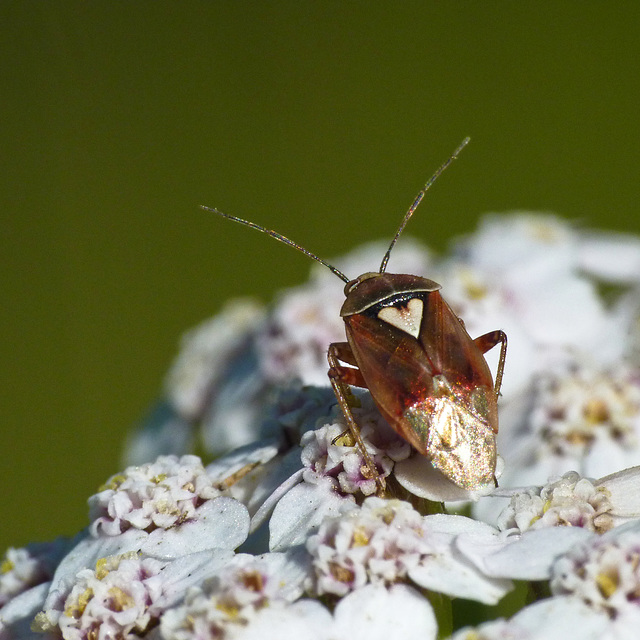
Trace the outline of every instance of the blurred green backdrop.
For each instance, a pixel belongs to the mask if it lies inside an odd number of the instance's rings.
[[[86,523],[86,498],[117,466],[124,434],[154,399],[181,332],[216,311],[227,297],[251,294],[268,300],[275,290],[303,280],[310,266],[305,258],[254,233],[216,219],[197,208],[204,202],[281,230],[325,258],[346,251],[360,241],[389,237],[421,184],[467,134],[473,143],[432,191],[409,231],[440,250],[453,235],[473,229],[480,213],[518,208],[552,210],[588,225],[640,232],[638,194],[640,73],[639,3],[587,3],[295,2],[74,3],[10,2],[0,4],[1,102],[1,346],[2,547],[74,532]]]

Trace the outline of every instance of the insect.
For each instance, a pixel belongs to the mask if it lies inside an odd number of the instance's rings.
[[[202,207],[228,219],[258,230],[300,251],[328,268],[345,282],[345,300],[339,313],[344,320],[347,341],[332,343],[328,349],[329,378],[352,435],[364,458],[363,476],[376,479],[379,493],[384,493],[385,484],[363,442],[351,408],[349,386],[367,388],[381,413],[394,430],[430,461],[433,466],[459,487],[471,490],[495,480],[498,421],[497,401],[502,381],[507,345],[507,335],[499,329],[472,339],[466,331],[464,325],[441,296],[439,284],[422,276],[385,273],[392,248],[429,188],[469,142],[467,137],[442,166],[437,170],[420,191],[407,211],[376,272],[367,272],[354,279],[349,278],[329,263],[282,235],[252,222],[226,214],[214,208]],[[501,343],[501,348],[495,384],[483,354]]]

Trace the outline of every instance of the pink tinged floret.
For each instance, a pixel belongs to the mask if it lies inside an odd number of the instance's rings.
[[[126,469],[123,473],[110,479],[107,484],[107,488],[90,499],[90,515],[92,522],[90,529],[93,535],[118,535],[131,527],[149,532],[157,529],[167,529],[197,519],[198,508],[207,501],[220,495],[220,491],[206,472],[199,458],[195,456],[161,456],[156,462]]]
[[[554,594],[570,594],[583,600],[595,609],[606,612],[611,618],[631,612],[637,615],[640,604],[640,528],[637,521],[615,529],[600,537],[594,538],[575,548],[555,563],[551,581],[551,589]]]

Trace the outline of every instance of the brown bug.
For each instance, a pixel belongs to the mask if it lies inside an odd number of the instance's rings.
[[[445,163],[438,169],[421,190],[406,213],[382,261],[379,271],[365,273],[352,280],[327,262],[275,231],[208,207],[202,208],[260,231],[295,248],[328,268],[345,282],[345,299],[340,313],[345,323],[347,341],[330,344],[328,351],[329,378],[352,435],[363,455],[366,465],[363,474],[376,480],[380,492],[384,492],[385,484],[363,442],[351,410],[348,385],[367,388],[379,410],[394,430],[431,461],[432,465],[459,487],[471,490],[495,480],[496,454],[495,436],[498,430],[497,404],[506,355],[507,339],[504,331],[496,330],[472,340],[461,321],[438,292],[442,286],[433,281],[416,275],[386,273],[386,267],[392,250],[404,228],[429,188],[469,141],[467,137]],[[501,348],[495,384],[483,354],[499,343]]]

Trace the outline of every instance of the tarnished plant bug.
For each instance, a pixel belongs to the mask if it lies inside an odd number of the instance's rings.
[[[467,137],[443,165],[430,178],[411,204],[384,256],[378,272],[366,272],[355,279],[350,279],[335,267],[281,234],[251,222],[208,207],[204,209],[262,232],[298,250],[325,266],[346,283],[344,291],[346,297],[340,312],[345,324],[347,341],[333,343],[328,347],[329,378],[352,435],[363,456],[366,466],[361,473],[375,479],[380,492],[384,492],[385,484],[363,442],[349,402],[349,386],[368,388],[379,410],[394,430],[431,461],[432,465],[459,487],[471,490],[495,481],[496,455],[495,437],[498,431],[497,399],[499,395],[506,355],[507,339],[504,331],[496,330],[472,340],[463,324],[439,293],[441,284],[416,275],[385,273],[392,248],[427,191],[468,142]],[[495,383],[483,355],[499,343],[501,348]]]

